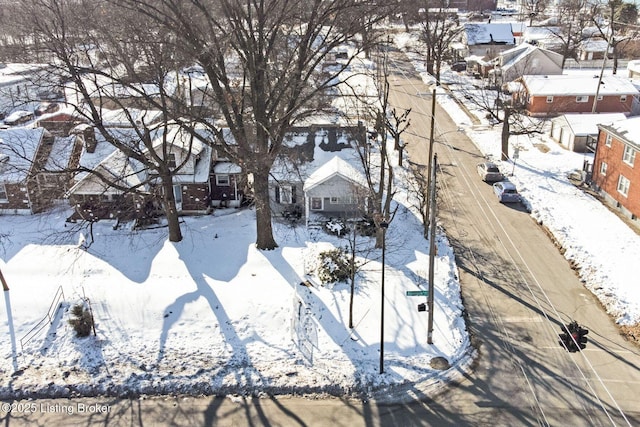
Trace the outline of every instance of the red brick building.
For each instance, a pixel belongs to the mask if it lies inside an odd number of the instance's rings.
[[[598,125],[599,133],[594,163],[592,182],[609,203],[618,208],[624,214],[635,221],[640,215],[640,155],[636,160],[636,155],[640,149],[640,116],[635,118],[618,121],[605,125]]]
[[[530,116],[554,116],[567,113],[623,113],[627,115],[631,113],[635,99],[640,93],[629,79],[623,78],[616,75],[603,76],[601,81],[598,76],[586,75],[525,75],[520,79],[521,90],[513,93],[514,102],[524,106]]]

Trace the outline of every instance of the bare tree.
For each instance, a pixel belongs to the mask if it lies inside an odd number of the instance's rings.
[[[525,135],[541,133],[543,124],[541,121],[533,120],[526,114],[525,104],[513,100],[519,98],[513,96],[509,93],[505,93],[500,85],[493,82],[487,82],[475,91],[463,90],[463,95],[466,100],[486,115],[484,116],[493,123],[502,125],[501,136],[501,159],[506,160],[510,157],[509,152],[509,140],[512,135]]]
[[[217,131],[220,144],[227,147],[229,156],[236,160],[253,178],[257,228],[256,246],[263,250],[277,247],[272,230],[268,186],[269,171],[283,144],[284,136],[294,123],[329,106],[325,94],[338,84],[338,77],[358,53],[366,50],[372,39],[370,31],[374,23],[386,17],[391,8],[371,0],[264,0],[245,2],[230,0],[192,0],[188,2],[177,0],[114,0],[117,4],[148,17],[164,32],[170,35],[186,57],[203,68],[211,85],[210,95],[234,138],[233,148]],[[323,67],[326,58],[334,54],[337,47],[348,44],[353,48],[344,61],[333,67]],[[211,121],[199,118],[199,122],[212,127]]]
[[[560,31],[552,33],[556,37],[560,44],[560,52],[563,57],[562,66],[563,70],[567,59],[577,59],[577,51],[580,43],[590,36],[583,31],[589,21],[589,14],[594,12],[589,10],[589,4],[588,0],[561,0],[558,5],[558,23],[560,27]]]
[[[638,29],[636,25],[638,14],[637,5],[630,3],[626,3],[621,0],[609,0],[604,7],[600,5],[593,6],[592,21],[598,31],[599,36],[607,42],[607,50],[605,55],[611,54],[613,63],[612,70],[612,74],[617,74],[618,63],[620,47],[627,41],[637,35]],[[602,15],[606,17],[606,21],[602,20]]]
[[[25,24],[33,28],[41,42],[35,48],[46,50],[55,60],[60,78],[65,78],[67,88],[73,96],[66,101],[75,107],[76,113],[94,126],[105,140],[119,151],[126,159],[137,164],[141,172],[146,171],[148,179],[133,186],[125,185],[123,176],[112,176],[79,167],[76,171],[94,173],[106,184],[123,192],[140,194],[149,182],[158,181],[160,190],[156,195],[167,218],[170,241],[181,241],[182,237],[173,189],[173,176],[180,173],[187,159],[177,165],[172,153],[177,142],[190,151],[193,140],[187,139],[187,147],[172,138],[169,126],[178,126],[195,138],[199,138],[191,123],[177,115],[172,108],[174,72],[177,54],[173,49],[175,45],[167,40],[167,35],[157,31],[150,21],[142,16],[128,16],[115,9],[105,9],[103,4],[90,5],[66,0],[32,0],[24,6]],[[134,132],[132,136],[124,138],[121,133],[110,128],[105,114],[115,110],[120,111],[122,118]],[[159,120],[151,120],[146,114],[136,115],[136,107],[161,112]]]
[[[447,8],[448,2],[445,0],[428,0],[423,2],[423,11],[421,17],[421,31],[420,36],[426,47],[426,58],[427,72],[434,76],[438,85],[440,84],[440,76],[441,66],[449,50],[450,45],[459,35],[463,29],[458,20],[457,14],[452,14]]]

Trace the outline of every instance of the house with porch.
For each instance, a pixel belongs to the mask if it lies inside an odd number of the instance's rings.
[[[76,134],[84,148],[80,160],[80,166],[92,171],[78,175],[74,186],[68,191],[67,196],[76,211],[72,219],[89,219],[93,220],[117,218],[124,220],[146,218],[159,214],[161,208],[157,200],[163,190],[157,173],[124,153],[105,140],[102,134],[91,126],[85,125],[76,130]],[[172,177],[174,197],[179,214],[202,214],[209,213],[211,209],[211,184],[216,175],[212,174],[212,147],[201,139],[211,138],[204,130],[198,132],[198,137],[176,125],[157,127],[152,134],[152,147],[155,156],[162,158],[166,155],[170,165],[174,170]],[[134,141],[139,137],[135,129],[118,128],[109,130],[113,136],[123,140]]]
[[[362,141],[366,140],[366,130],[360,126],[347,126],[331,124],[321,124],[312,126],[295,128],[286,136],[287,146],[285,152],[273,165],[270,180],[270,193],[273,213],[289,218],[300,218],[304,215],[307,221],[313,215],[332,217],[347,217],[362,216],[367,212],[369,192],[361,161],[355,148]]]

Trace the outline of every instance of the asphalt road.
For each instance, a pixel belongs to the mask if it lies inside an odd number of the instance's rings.
[[[582,284],[541,226],[534,222],[522,205],[510,206],[499,204],[489,184],[482,182],[476,172],[476,164],[483,160],[482,154],[442,109],[438,106],[435,114],[434,151],[438,156],[438,194],[439,220],[454,247],[471,331],[480,354],[478,367],[467,380],[431,404],[435,417],[443,413],[454,413],[463,417],[466,425],[566,425],[575,426],[640,425],[640,349],[622,338],[615,325],[592,295]],[[420,81],[400,53],[391,55],[391,104],[399,109],[411,108],[411,130],[405,137],[412,160],[425,165],[427,160],[431,113],[431,90]],[[590,330],[588,347],[582,352],[569,353],[556,342],[560,325],[573,319],[577,320]]]
[[[16,403],[11,412],[4,405],[0,414],[1,426],[266,426],[536,426],[581,426],[640,425],[640,350],[624,340],[596,300],[583,286],[550,239],[521,206],[506,206],[498,203],[489,187],[476,176],[475,166],[482,158],[478,150],[441,109],[436,108],[435,152],[439,155],[439,220],[455,249],[470,329],[479,353],[476,369],[465,380],[438,396],[405,404],[388,405],[344,399],[265,398],[261,399],[182,398],[176,397],[137,399],[93,398],[25,401]],[[413,161],[426,165],[431,113],[430,92],[400,55],[393,55],[391,104],[399,108],[412,108],[410,132],[404,134]],[[575,318],[590,329],[588,347],[580,353],[568,353],[556,342],[560,324]]]

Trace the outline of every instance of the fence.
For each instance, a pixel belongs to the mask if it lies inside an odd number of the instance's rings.
[[[63,290],[60,285],[55,294],[52,302],[49,308],[45,317],[41,320],[28,332],[20,339],[21,348],[24,352],[24,346],[39,334],[47,325],[47,324],[51,325],[54,319],[57,312],[61,307],[64,299],[64,295]]]

